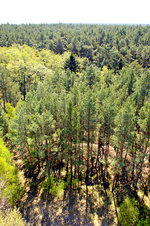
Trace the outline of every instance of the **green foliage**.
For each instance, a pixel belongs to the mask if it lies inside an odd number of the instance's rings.
[[[8,119],[10,119],[14,117],[14,109],[15,111],[14,107],[12,107],[10,103],[6,103],[6,113],[8,113],[4,116]]]
[[[6,163],[11,164],[11,159],[12,155],[8,149],[5,145],[2,139],[0,137],[0,151],[1,149],[0,153],[0,157],[4,159],[5,159]]]
[[[90,89],[92,89],[92,88],[96,81],[96,70],[91,66],[89,67],[87,67],[85,74],[86,82]]]
[[[42,186],[45,190],[49,190],[53,188],[55,184],[55,182],[56,182],[54,177],[53,176],[49,176],[46,181],[45,180],[42,184]]]
[[[12,204],[16,203],[15,202],[20,196],[21,191],[19,186],[19,182],[16,169],[13,165],[11,159],[12,156],[9,151],[4,144],[4,143],[1,138],[0,141],[0,182],[1,186],[0,195],[2,199],[6,199]]]
[[[120,206],[119,216],[118,217],[118,224],[123,226],[130,225],[130,226],[135,225],[138,220],[139,216],[139,211],[137,207],[137,201],[136,203],[135,199],[132,199],[128,197],[126,197],[123,202]]]
[[[71,52],[71,54],[68,60],[66,60],[64,68],[67,69],[68,69],[72,72],[76,72],[78,68],[78,63],[75,58],[73,54]]]
[[[14,225],[19,226],[24,226],[26,225],[25,221],[22,217],[21,214],[17,208],[13,208],[15,209],[10,210],[12,209],[8,209],[6,213],[5,214],[1,212],[0,213],[0,225],[5,226],[10,226]]]
[[[150,138],[150,103],[146,102],[144,106],[140,109],[138,123],[142,132],[145,133],[143,134],[149,138]]]
[[[125,143],[129,144],[128,145],[132,144],[133,140],[134,132],[133,134],[134,130],[135,122],[134,124],[135,116],[135,112],[134,108],[133,108],[126,103],[124,107],[122,107],[118,113],[115,118],[115,126],[116,124],[115,130],[115,134],[114,139],[116,144],[123,148]]]
[[[104,183],[109,180],[109,172],[113,169],[114,177],[113,190],[127,187],[131,183],[131,189],[142,188],[145,193],[148,180],[143,172],[145,167],[144,160],[147,156],[149,144],[150,113],[149,96],[150,87],[149,54],[149,26],[111,26],[89,25],[68,25],[58,24],[56,25],[0,25],[0,52],[0,134],[15,150],[23,162],[25,175],[34,181],[30,182],[36,185],[40,182],[42,187],[52,196],[56,196],[67,189],[79,186],[79,181],[88,183],[88,177],[90,183]],[[11,154],[0,139],[0,171],[1,195],[14,203],[19,195],[17,173],[11,161]],[[126,198],[120,208],[120,219],[123,218],[123,209],[127,216],[126,225],[135,224],[139,214],[133,200]],[[67,175],[66,182],[62,179]],[[127,213],[128,207],[130,220]],[[115,151],[110,147],[114,146]],[[143,176],[143,181],[139,182]],[[135,219],[133,214],[135,209]],[[13,34],[12,38],[8,35]]]
[[[147,206],[143,205],[144,206],[141,206],[139,210],[140,212],[139,220],[137,222],[136,226],[146,226],[150,225],[150,210]]]
[[[65,185],[64,181],[59,181],[54,177],[51,175],[43,182],[42,181],[41,187],[45,189],[47,191],[53,196],[58,196],[64,191]]]
[[[72,184],[73,188],[76,188],[79,181],[77,178],[75,178],[72,180]]]
[[[143,218],[137,222],[136,226],[149,226],[150,224],[150,218],[145,219]]]
[[[73,178],[71,182],[71,175],[72,174],[68,173],[65,184],[63,185],[65,185],[65,189],[70,188],[68,187],[73,186],[73,188],[77,188],[76,187],[78,183],[78,179],[77,178]]]
[[[89,58],[88,59],[90,63],[95,63],[98,67],[102,67],[106,65],[113,69],[116,72],[120,70],[123,66],[136,60],[144,67],[148,68],[149,66],[150,59],[149,55],[150,51],[149,44],[150,46],[149,37],[149,26],[133,26],[117,25],[113,26],[107,25],[90,25],[78,24],[74,25],[62,24],[45,24],[35,25],[31,24],[27,25],[15,25],[5,24],[0,26],[0,46],[11,46],[15,43],[21,45],[25,44],[34,48],[55,51],[55,53],[60,54],[64,53],[65,51],[69,51],[81,57]]]

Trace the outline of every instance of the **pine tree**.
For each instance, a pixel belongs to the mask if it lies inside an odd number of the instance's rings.
[[[86,180],[87,184],[89,183],[89,179],[90,163],[90,155],[93,153],[90,153],[91,148],[90,145],[90,144],[92,140],[92,134],[96,129],[96,98],[94,93],[91,89],[90,91],[87,91],[84,95],[83,105],[82,105],[84,113],[83,115],[84,125],[84,129],[86,134],[87,150],[87,155],[86,162],[87,160],[86,167]]]
[[[64,68],[66,69],[70,68],[68,69],[72,72],[77,72],[78,67],[78,63],[75,58],[73,54],[71,53],[70,57],[69,58],[65,63]]]

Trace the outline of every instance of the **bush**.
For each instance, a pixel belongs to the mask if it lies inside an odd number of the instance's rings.
[[[137,205],[137,203],[134,198],[132,199],[128,197],[126,197],[121,205],[120,204],[120,209],[118,219],[118,224],[124,226],[128,226],[126,225],[130,226],[135,225],[138,220],[139,216],[139,211],[136,205]]]
[[[55,184],[55,182],[56,182],[54,177],[50,175],[47,179],[48,180],[46,180],[42,183],[42,187],[46,190],[51,190]]]
[[[1,212],[0,213],[0,225],[5,226],[13,226],[11,225],[20,226],[24,226],[26,225],[24,220],[21,215],[18,209],[16,208],[12,209],[14,210],[8,209],[10,210],[7,210],[6,214],[5,214]]]
[[[10,151],[6,148],[2,139],[0,139],[0,198],[4,200],[6,200],[12,204],[14,204],[16,200],[20,197],[21,190],[19,185],[19,181],[16,168],[12,164]]]
[[[150,224],[150,219],[147,218],[147,219],[142,218],[142,219],[137,222],[136,226],[149,226]]]
[[[143,206],[139,209],[140,213],[139,221],[137,222],[136,226],[146,226],[150,225],[150,209],[146,206],[145,205]]]
[[[42,187],[49,192],[51,192],[49,193],[53,196],[59,196],[59,195],[64,189],[65,185],[64,181],[57,181],[57,179],[50,175],[47,179],[48,180],[46,180],[42,183]]]
[[[65,189],[70,187],[71,186],[74,188],[76,188],[79,181],[77,178],[72,178],[72,183],[71,180],[71,175],[72,174],[68,173],[67,179],[65,183]]]

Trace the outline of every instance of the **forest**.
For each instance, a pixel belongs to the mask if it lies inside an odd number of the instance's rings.
[[[0,225],[96,225],[110,225],[137,226],[150,225],[150,176],[149,172],[150,156],[150,25],[128,25],[68,24],[23,24],[19,25],[7,24],[0,24],[0,31]]]

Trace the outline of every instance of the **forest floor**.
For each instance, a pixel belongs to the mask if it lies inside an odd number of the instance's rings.
[[[71,192],[63,192],[60,196],[56,198],[52,201],[44,201],[41,197],[32,195],[28,193],[24,196],[23,205],[23,215],[27,222],[27,225],[42,225],[46,226],[53,225],[57,226],[62,225],[66,226],[71,225],[83,225],[87,226],[87,225],[91,226],[97,225],[95,226],[101,225],[105,226],[106,225],[117,225],[116,220],[115,210],[111,200],[110,195],[103,192],[103,188],[99,186],[88,186],[86,189],[86,186],[82,186],[79,190],[75,190]]]
[[[27,226],[32,225],[40,225],[47,226],[51,225],[58,226],[66,226],[73,225],[78,226],[82,225],[89,226],[100,226],[117,225],[117,220],[116,211],[113,198],[112,190],[113,172],[111,172],[111,168],[109,168],[110,180],[110,187],[105,191],[103,185],[99,184],[95,184],[87,186],[86,187],[85,183],[80,184],[79,188],[70,191],[70,190],[63,191],[55,198],[50,200],[45,198],[44,190],[41,188],[37,190],[34,187],[34,185],[28,186],[29,183],[23,177],[23,171],[20,171],[20,175],[22,186],[26,183],[26,191],[20,202],[20,209],[27,223]],[[147,177],[149,170],[149,164],[146,158],[143,169],[143,173],[144,177]],[[109,161],[115,158],[115,153],[114,149],[110,146],[109,155]],[[16,156],[16,164],[18,168],[21,168],[23,162]],[[150,208],[150,200],[148,197],[144,197],[147,204]],[[93,154],[97,147],[96,143],[93,147]],[[139,193],[139,196],[143,197],[143,193]]]

